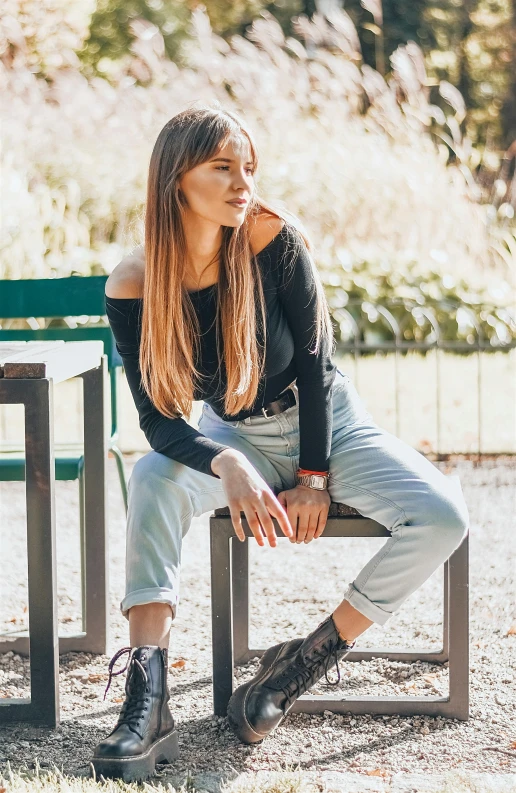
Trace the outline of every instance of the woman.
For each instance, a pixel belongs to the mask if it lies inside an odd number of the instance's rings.
[[[346,503],[387,527],[392,534],[345,591],[343,600],[308,636],[279,644],[265,652],[257,676],[234,692],[228,710],[229,721],[241,741],[250,743],[263,739],[279,724],[296,699],[352,648],[356,639],[374,622],[382,625],[459,545],[468,527],[468,509],[447,478],[419,453],[374,423],[348,377],[332,364],[332,327],[322,286],[310,252],[312,246],[296,218],[265,203],[253,185],[258,158],[252,135],[237,116],[216,106],[185,110],[172,118],[159,134],[150,161],[146,211],[145,248],[120,262],[106,282],[106,309],[144,432],[152,449],[135,464],[128,487],[126,593],[120,609],[129,622],[131,646],[120,650],[110,662],[110,681],[114,663],[121,654],[128,653],[126,687],[126,697],[116,728],[96,747],[93,764],[98,774],[134,778],[152,774],[156,762],[177,756],[177,741],[166,682],[169,635],[178,602],[181,544],[193,518],[228,504],[236,534],[243,542],[242,511],[259,545],[277,545],[273,518],[292,543],[311,542],[323,533],[331,501]],[[198,431],[181,416],[190,414],[193,400],[205,400]]]

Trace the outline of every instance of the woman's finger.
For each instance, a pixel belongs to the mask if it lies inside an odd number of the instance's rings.
[[[266,499],[266,506],[271,516],[275,517],[283,534],[287,537],[292,538],[293,534],[294,534],[293,529],[289,521],[287,513],[284,508],[282,501],[272,496],[268,499]]]
[[[245,534],[242,525],[241,519],[240,508],[238,507],[234,507],[229,503],[230,514],[234,529],[236,535],[241,542],[245,541]]]
[[[306,505],[299,512],[299,521],[297,535],[297,542],[301,543],[305,542],[307,534],[310,528],[311,522],[313,518],[311,511],[313,507],[311,508]]]
[[[306,534],[304,542],[307,543],[311,542],[313,540],[318,527],[318,520],[320,517],[320,513],[315,515],[311,514],[309,517],[309,527]]]
[[[258,544],[263,547],[265,544],[264,536],[260,522],[256,514],[254,506],[248,505],[244,507],[245,514],[248,524]]]
[[[292,527],[293,531],[293,535],[291,541],[295,543],[298,541],[298,513],[297,509],[293,506],[287,506],[287,513],[289,522]]]
[[[314,535],[315,539],[319,538],[322,534],[326,526],[327,519],[329,510],[325,510],[319,514],[319,518],[318,525]]]
[[[263,530],[268,540],[271,547],[276,547],[277,543],[277,538],[273,522],[268,510],[261,499],[259,500],[255,506],[255,510]]]

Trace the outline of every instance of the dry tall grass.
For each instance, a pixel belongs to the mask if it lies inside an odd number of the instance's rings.
[[[371,68],[360,65],[357,33],[344,10],[297,21],[306,46],[284,35],[271,15],[255,21],[246,39],[235,35],[229,44],[212,33],[207,16],[199,9],[192,15],[193,37],[186,52],[191,67],[182,69],[164,58],[162,37],[152,26],[140,24],[133,53],[117,64],[106,64],[110,80],[84,78],[76,55],[85,37],[92,3],[25,0],[24,4],[8,0],[0,22],[0,86],[5,100],[0,111],[3,141],[1,164],[3,174],[0,276],[10,279],[110,272],[125,250],[139,240],[148,158],[158,131],[169,117],[194,101],[216,101],[243,114],[254,129],[262,153],[257,183],[264,194],[300,215],[312,233],[321,267],[333,267],[359,259],[383,261],[400,268],[414,260],[424,269],[441,269],[479,283],[514,278],[516,256],[505,210],[500,208],[501,225],[493,222],[493,207],[479,203],[479,190],[468,167],[475,157],[460,133],[461,101],[450,85],[440,87],[450,103],[448,117],[429,103],[421,52],[414,43],[397,50],[393,57],[393,76],[388,84]],[[458,167],[447,164],[449,149],[429,128],[448,138],[458,153]]]

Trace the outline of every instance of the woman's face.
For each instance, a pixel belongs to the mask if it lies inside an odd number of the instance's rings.
[[[210,160],[197,166],[184,174],[179,184],[188,204],[188,210],[205,219],[224,226],[238,227],[243,223],[254,189],[253,164],[249,144],[246,137],[232,139]],[[236,199],[243,199],[244,203],[230,203]]]

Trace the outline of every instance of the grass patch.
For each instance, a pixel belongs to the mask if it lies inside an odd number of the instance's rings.
[[[0,775],[0,793],[92,793],[101,790],[105,793],[141,793],[145,791],[156,793],[191,793],[204,790],[201,779],[197,786],[195,777],[190,777],[178,788],[157,778],[144,782],[125,783],[121,781],[66,776],[55,766],[49,770],[36,766],[35,770],[12,771],[8,762],[5,776]],[[230,781],[221,783],[221,793],[319,793],[323,791],[343,793],[359,793],[371,791],[371,777],[356,773],[351,782],[349,773],[331,772],[331,781],[319,772],[303,772],[297,768],[292,770],[247,772]],[[440,778],[436,777],[434,786],[431,777],[425,776],[425,793],[516,793],[516,775],[477,773],[462,770],[445,772]],[[384,786],[377,789],[388,793],[391,789],[391,778],[387,776],[381,780]],[[417,793],[419,789],[414,787],[414,776],[410,774],[407,779],[408,789]],[[363,779],[363,789],[359,780]]]

